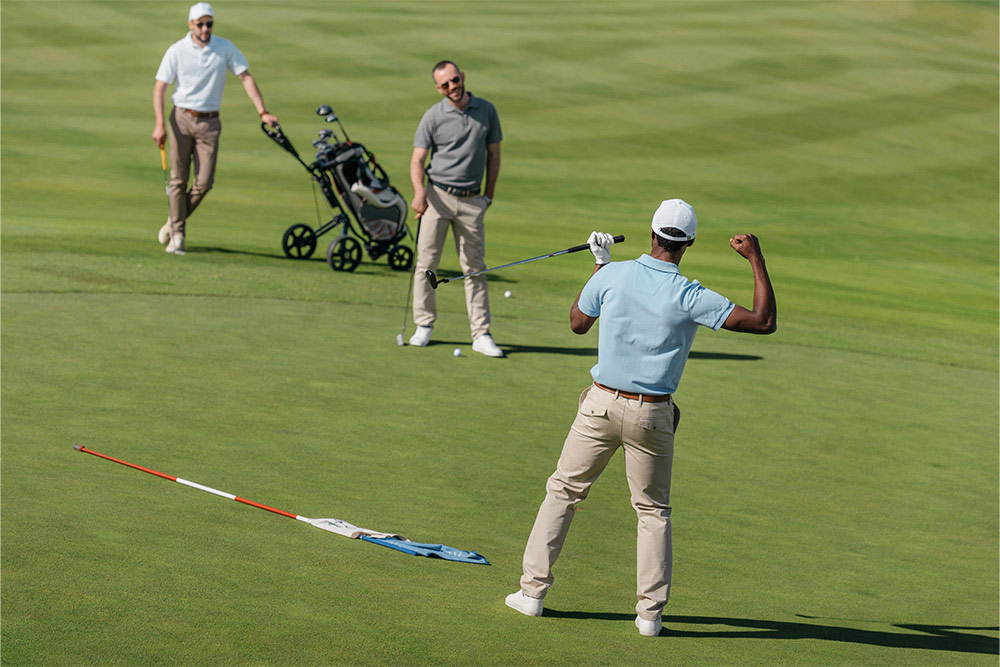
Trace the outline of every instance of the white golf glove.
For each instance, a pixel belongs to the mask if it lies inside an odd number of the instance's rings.
[[[610,246],[614,244],[614,240],[612,235],[605,233],[601,233],[594,231],[588,239],[589,248],[595,258],[595,263],[599,265],[610,263]]]

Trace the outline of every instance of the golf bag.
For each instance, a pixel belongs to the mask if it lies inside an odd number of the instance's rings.
[[[338,271],[354,271],[361,262],[362,246],[373,262],[385,254],[389,265],[393,270],[406,271],[412,267],[414,254],[411,248],[401,243],[410,233],[405,223],[408,208],[404,198],[390,183],[387,175],[364,145],[351,142],[339,119],[328,105],[321,105],[316,112],[329,123],[337,122],[344,136],[343,142],[331,129],[320,130],[318,139],[314,140],[315,160],[306,165],[279,126],[261,125],[265,134],[294,156],[309,172],[328,204],[332,217],[315,229],[303,223],[292,224],[282,236],[282,247],[287,258],[306,259],[314,254],[319,236],[338,227],[343,227],[327,248],[326,259],[332,269]],[[318,218],[323,217],[316,202]]]

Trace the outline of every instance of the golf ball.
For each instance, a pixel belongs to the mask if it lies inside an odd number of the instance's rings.
[[[504,296],[505,298],[509,298],[512,296],[512,292],[509,290],[508,290],[504,292]]]
[[[462,352],[460,348],[455,348],[453,352],[454,357],[458,357],[462,356]]]

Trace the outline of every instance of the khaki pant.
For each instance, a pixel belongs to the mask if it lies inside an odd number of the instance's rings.
[[[436,318],[436,303],[435,292],[425,275],[426,270],[437,271],[449,228],[453,230],[461,271],[465,274],[485,269],[485,239],[484,216],[487,206],[485,198],[481,196],[462,198],[450,194],[434,186],[429,186],[427,190],[428,207],[421,218],[417,246],[417,259],[415,264],[413,318],[417,326],[432,326]],[[489,332],[490,318],[486,275],[464,279],[466,305],[472,338]]]
[[[213,185],[221,130],[220,118],[199,118],[174,108],[169,115],[170,157],[171,169],[168,191],[168,201],[171,220],[171,234],[185,233],[187,220]],[[192,160],[194,165],[195,177],[191,189],[187,191]]]
[[[674,442],[674,408],[672,400],[653,403],[619,397],[592,385],[581,393],[578,412],[567,437],[555,471],[547,481],[545,498],[540,507],[525,549],[521,589],[528,597],[543,598],[553,581],[552,568],[563,546],[577,505],[587,497],[591,488],[619,446],[624,450],[626,475],[631,494],[631,503],[638,517],[637,540],[637,614],[647,621],[659,618],[669,596],[672,562],[669,494]]]

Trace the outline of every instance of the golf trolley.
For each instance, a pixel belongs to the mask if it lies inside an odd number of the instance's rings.
[[[293,259],[307,259],[315,252],[319,236],[342,226],[340,233],[328,246],[326,254],[327,263],[334,271],[354,271],[361,261],[362,245],[373,262],[385,254],[392,270],[407,271],[413,266],[413,249],[399,243],[410,233],[405,223],[407,212],[406,200],[389,182],[389,178],[370,152],[361,144],[351,142],[339,118],[328,105],[322,105],[316,111],[328,123],[337,122],[344,137],[343,142],[331,128],[318,131],[319,138],[312,142],[316,151],[314,162],[306,164],[278,125],[260,124],[265,134],[296,158],[310,174],[322,192],[333,216],[316,229],[301,223],[291,225],[282,236],[282,247],[286,256]],[[317,218],[322,218],[317,199]],[[352,225],[348,210],[358,224]]]

